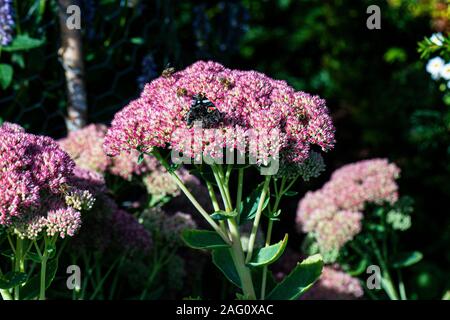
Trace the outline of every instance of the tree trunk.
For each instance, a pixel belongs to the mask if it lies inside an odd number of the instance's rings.
[[[59,8],[59,13],[61,40],[61,47],[58,52],[61,63],[64,69],[67,87],[67,109],[66,124],[68,131],[74,131],[85,126],[87,122],[87,103],[85,86],[84,81],[84,67],[82,49],[82,45],[81,28],[69,28],[68,21],[69,16],[67,12],[67,8],[72,5],[78,5],[78,1],[68,0],[58,0]]]

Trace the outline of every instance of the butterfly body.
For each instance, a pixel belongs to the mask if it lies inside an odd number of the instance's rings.
[[[192,126],[194,122],[201,122],[203,128],[211,128],[217,126],[222,120],[222,115],[220,111],[216,107],[204,94],[198,94],[193,96],[192,102],[189,110],[185,117],[186,124],[190,127]]]

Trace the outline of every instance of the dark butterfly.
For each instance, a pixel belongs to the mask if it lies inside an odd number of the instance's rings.
[[[191,127],[193,123],[197,121],[201,122],[203,128],[211,128],[217,126],[222,120],[222,115],[220,111],[216,107],[204,94],[198,94],[193,96],[193,99],[191,103],[191,107],[185,117],[186,124]]]

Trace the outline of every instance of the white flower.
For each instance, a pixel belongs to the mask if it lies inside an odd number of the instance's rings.
[[[448,63],[444,65],[440,70],[440,75],[443,79],[448,80],[450,80],[450,63]]]
[[[435,80],[439,78],[441,71],[441,70],[444,66],[445,62],[442,58],[438,57],[436,57],[428,61],[426,68],[427,72],[431,74],[432,78],[435,79]]]
[[[444,39],[442,33],[434,33],[430,38],[429,40],[433,43],[438,46],[442,46]]]

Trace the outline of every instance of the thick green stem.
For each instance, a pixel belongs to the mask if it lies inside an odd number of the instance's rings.
[[[233,261],[241,281],[243,293],[248,299],[255,300],[256,298],[256,294],[254,288],[250,270],[245,263],[245,258],[240,237],[239,229],[235,219],[231,217],[228,221],[229,232],[231,237],[232,246],[230,250]],[[232,211],[230,195],[228,185],[221,171],[221,167],[213,164],[212,169],[224,203],[225,209],[228,213]]]
[[[46,269],[48,258],[47,254],[45,251],[41,262],[40,281],[40,287],[39,300],[45,300],[46,282]]]
[[[213,207],[215,211],[219,211],[220,209],[220,207],[215,194],[213,186],[210,182],[206,181],[207,187],[210,196],[211,202],[212,200]],[[220,226],[224,234],[228,234],[224,221],[219,221]]]
[[[219,211],[220,209],[220,207],[218,203],[217,198],[214,191],[213,187],[211,183],[207,181],[207,183],[206,181],[208,191],[213,205],[213,207],[215,211]]]
[[[232,240],[232,246],[231,251],[235,266],[239,275],[241,281],[242,287],[243,292],[246,297],[251,300],[255,300],[256,296],[250,271],[246,265],[244,259],[244,253],[242,249],[238,227],[235,218],[231,219],[228,219],[228,223]]]
[[[23,246],[23,242],[24,240],[17,237],[15,253],[15,266],[14,268],[15,272],[24,272],[24,261]],[[15,287],[14,292],[14,299],[19,301],[20,297],[20,285]]]
[[[239,215],[241,208],[242,196],[243,188],[243,184],[244,168],[239,168],[238,171],[238,184],[236,200],[236,210]]]
[[[401,300],[407,300],[407,298],[405,286],[403,280],[402,275],[400,270],[397,270],[397,275],[399,280],[399,284],[398,284],[400,296]]]
[[[41,262],[40,279],[40,283],[39,300],[44,300],[46,299],[45,295],[46,289],[46,280],[47,264],[49,257],[49,250],[48,246],[52,241],[53,240],[46,237],[48,236],[44,236],[45,245],[44,248],[43,252],[41,256]]]
[[[271,177],[269,174],[265,179],[262,192],[259,201],[256,214],[254,219],[251,233],[249,239],[248,249],[247,254],[246,263],[250,262],[251,258],[252,258],[254,246],[258,229],[263,209],[264,204],[268,190],[269,185]]]
[[[264,300],[265,298],[265,294],[267,282],[267,279],[268,267],[266,264],[263,268],[262,280],[261,289],[261,300]],[[265,245],[266,247],[270,245],[272,229],[273,227],[273,220],[269,220],[268,225],[268,229],[266,237]]]
[[[281,199],[285,192],[287,192],[294,182],[291,182],[289,186],[285,189],[286,178],[283,176],[281,183],[280,189],[278,190],[277,184],[274,179],[275,195],[276,197],[274,206],[271,213],[276,213],[278,209]],[[268,267],[266,264],[263,268],[262,280],[261,291],[261,300],[265,299],[267,280]],[[273,220],[269,218],[267,231],[266,235],[265,246],[270,246],[272,232],[273,226]],[[292,180],[295,181],[296,179]]]
[[[167,161],[161,155],[158,150],[154,150],[153,153],[156,157],[166,169],[174,181],[199,212],[212,227],[222,238],[226,243],[231,244],[227,236],[220,227],[210,216],[198,202],[179,177],[176,173],[169,165]]]
[[[232,207],[229,192],[227,187],[224,181],[223,175],[221,172],[221,168],[217,165],[212,165],[211,167],[217,184],[221,195],[224,206],[226,211],[230,212],[232,211]]]
[[[388,268],[377,245],[372,235],[369,235],[369,238],[373,247],[375,255],[376,256],[381,268],[382,268],[382,280],[381,278],[382,285],[386,293],[392,301],[393,300],[399,300],[399,296],[395,289],[392,279],[389,273]]]

